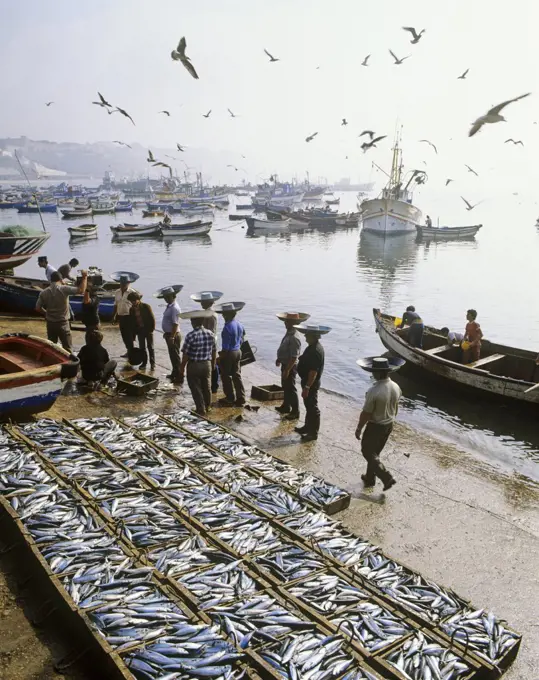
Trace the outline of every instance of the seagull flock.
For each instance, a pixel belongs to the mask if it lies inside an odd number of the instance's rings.
[[[479,116],[472,124],[467,136],[473,137],[487,124],[506,122],[506,118],[501,113],[508,105],[528,97],[532,93],[526,93],[491,107],[486,114]],[[198,80],[199,76],[190,58],[186,53],[187,44],[186,38],[182,37],[177,46],[171,53],[171,59],[182,64],[186,70],[194,79]],[[116,105],[112,104],[98,91],[99,100],[91,103],[106,110],[108,115],[119,113],[135,125],[135,121],[126,110]],[[377,143],[386,138],[388,135],[377,135],[373,130],[363,130],[357,137],[369,136],[369,141],[362,142],[361,147],[364,153],[377,147]],[[410,34],[410,41],[411,45],[417,45],[427,29],[418,30],[410,26],[403,26],[402,30]],[[172,169],[169,165],[154,157],[153,153],[149,149],[147,160],[152,166],[168,168],[172,176]],[[394,65],[400,66],[413,55],[409,55],[399,58],[392,49],[388,49],[390,54],[394,61]],[[275,56],[264,47],[263,51],[271,63],[281,62],[280,58]],[[428,139],[422,139],[418,142],[428,144],[438,156],[438,147]],[[367,54],[361,63],[361,67],[369,67],[372,54]],[[524,146],[523,141],[509,138],[504,143],[511,143],[515,146]],[[317,131],[305,137],[305,142],[310,143],[319,135]],[[468,211],[473,210],[478,204],[473,205],[462,197]],[[115,139],[113,143],[132,149],[131,145],[119,140]],[[456,79],[466,80],[470,69],[468,68]],[[162,110],[157,112],[171,118],[170,110]],[[208,120],[212,112],[211,108],[201,116]],[[477,171],[465,164],[467,171],[477,176]],[[231,118],[239,117],[229,107],[227,110]],[[345,118],[341,118],[341,126],[348,126],[350,122]],[[178,152],[184,152],[185,147],[177,143]],[[447,178],[445,183],[446,187],[455,180]],[[49,107],[56,102],[48,101],[44,106]],[[239,170],[235,165],[230,164],[226,166]],[[175,160],[173,156],[166,156]]]

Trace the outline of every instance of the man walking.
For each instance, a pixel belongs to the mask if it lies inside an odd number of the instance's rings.
[[[191,299],[196,302],[199,302],[203,309],[209,312],[208,316],[203,318],[203,323],[204,327],[212,332],[217,337],[218,318],[213,308],[213,304],[222,297],[223,293],[219,291],[204,291],[191,294]],[[213,394],[217,393],[219,385],[219,373],[216,363],[212,371],[211,382],[211,390]]]
[[[225,397],[219,400],[220,406],[245,406],[245,390],[241,375],[241,346],[245,332],[241,323],[235,318],[237,313],[245,306],[245,302],[231,302],[218,305],[214,308],[216,312],[222,314],[225,322],[221,335],[222,347],[219,357],[220,370]]]
[[[186,364],[187,366],[187,381],[195,404],[196,412],[204,417],[211,407],[211,376],[216,360],[216,340],[213,332],[204,327],[204,322],[210,313],[203,310],[188,311],[181,314],[180,318],[190,318],[193,330],[186,334],[182,350],[183,355],[180,370],[180,378],[183,382]]]
[[[69,295],[84,295],[87,284],[87,272],[83,271],[80,285],[78,287],[72,286],[59,285],[61,281],[61,275],[55,270],[51,276],[51,284],[40,293],[36,305],[36,311],[45,314],[47,329],[47,336],[50,341],[54,343],[60,342],[63,348],[67,351],[71,351],[72,345],[72,341],[69,320],[70,316],[69,303]]]
[[[183,285],[173,285],[161,289],[154,295],[158,298],[164,299],[167,305],[162,318],[162,326],[163,336],[166,342],[172,369],[171,373],[167,376],[172,382],[177,383],[182,382],[180,371],[181,360],[180,356],[181,336],[179,326],[179,321],[181,310],[176,300],[177,293],[183,288]]]
[[[383,483],[384,492],[392,487],[396,481],[380,461],[380,455],[392,431],[398,410],[399,401],[402,394],[400,387],[390,379],[390,373],[396,371],[405,363],[405,359],[397,358],[374,357],[357,360],[357,364],[363,369],[372,373],[376,383],[367,391],[363,408],[355,434],[357,440],[361,439],[361,446],[362,454],[367,462],[367,469],[365,474],[361,475],[365,487],[373,487],[378,477]],[[363,438],[361,435],[364,428]]]
[[[296,386],[297,364],[301,351],[301,340],[294,326],[307,320],[310,315],[304,313],[292,312],[278,313],[276,317],[284,322],[286,329],[286,333],[281,342],[277,352],[276,366],[281,368],[281,384],[283,391],[283,403],[279,406],[275,407],[278,412],[285,415],[285,420],[297,420],[299,417],[299,401]]]
[[[52,265],[48,263],[48,259],[47,256],[38,256],[38,266],[45,269],[45,273],[47,281],[51,282],[52,274],[57,270]]]
[[[302,396],[306,410],[305,422],[303,426],[294,428],[302,437],[302,442],[317,441],[320,425],[320,411],[318,405],[318,394],[324,367],[325,356],[324,349],[320,342],[320,336],[329,332],[331,328],[327,326],[301,324],[294,327],[304,335],[308,345],[299,360],[297,370],[301,380]]]
[[[129,294],[135,289],[130,289],[130,283],[129,276],[122,274],[119,279],[120,287],[115,294],[115,300],[113,314],[113,322],[118,321],[122,339],[126,348],[126,353],[121,356],[126,359],[129,355],[129,351],[134,347],[134,332],[133,319],[130,313],[131,307],[131,303],[128,298]]]

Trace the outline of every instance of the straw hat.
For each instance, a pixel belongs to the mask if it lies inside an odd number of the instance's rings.
[[[398,370],[406,363],[405,360],[399,357],[366,357],[368,358],[363,358],[356,361],[357,365],[368,372],[372,372],[376,370],[394,372]]]
[[[180,313],[179,317],[183,319],[204,318],[208,318],[214,315],[211,313],[213,312],[205,310],[198,309],[196,310],[190,310]]]
[[[297,321],[298,323],[302,323],[310,318],[310,314],[298,312],[282,312],[276,314],[277,318],[283,321]]]
[[[183,284],[174,284],[176,285],[167,286],[160,289],[154,293],[154,297],[159,298],[163,298],[169,295],[177,295],[183,288]]]
[[[325,335],[331,331],[331,327],[323,325],[301,323],[301,324],[294,326],[294,328],[302,333],[307,334]]]
[[[222,297],[223,293],[219,291],[204,291],[195,293],[190,296],[193,301],[198,302],[206,301],[210,300],[212,301],[216,301]]]
[[[110,277],[113,281],[121,283],[132,283],[138,280],[140,277],[139,275],[133,272],[125,271],[117,271],[110,275]]]
[[[237,312],[243,309],[246,303],[238,301],[223,303],[216,305],[213,309],[216,313],[232,312]]]

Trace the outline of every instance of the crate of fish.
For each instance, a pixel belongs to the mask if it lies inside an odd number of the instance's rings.
[[[298,486],[296,492],[300,497],[324,509],[329,515],[344,510],[349,506],[351,497],[350,493],[339,487],[330,483],[315,475],[309,472],[303,472],[298,482]]]
[[[366,540],[348,533],[347,531],[343,529],[340,536],[317,541],[317,548],[322,552],[330,556],[340,564],[346,567],[350,567],[359,562],[372,552],[376,551],[378,548]]]
[[[131,396],[141,396],[157,388],[159,384],[159,379],[140,372],[135,372],[134,374],[126,377],[117,378],[117,392]]]
[[[444,645],[434,638],[417,631],[414,635],[405,639],[402,643],[383,654],[376,657],[376,661],[390,676],[404,680],[424,680],[428,679],[457,680],[470,680],[475,677],[479,669],[478,665],[468,657],[464,659],[459,653]]]
[[[216,626],[209,626],[204,624],[180,623],[161,640],[147,642],[138,649],[121,654],[124,664],[137,680],[177,679],[216,678],[223,680],[240,680],[244,675],[244,671],[238,664],[244,655],[223,638]]]
[[[522,636],[509,628],[505,623],[495,617],[493,613],[482,609],[475,610],[468,608],[463,611],[453,615],[438,625],[442,635],[452,645],[458,646],[460,650],[474,655],[492,671],[492,676],[496,678],[500,670],[505,670],[516,657],[521,643]]]
[[[322,573],[313,575],[293,584],[284,586],[282,590],[297,599],[299,608],[304,603],[326,618],[338,614],[355,606],[371,597],[370,593],[355,585],[350,584],[335,573]]]
[[[200,442],[190,438],[180,431],[169,428],[168,432],[161,431],[160,433],[144,433],[145,437],[159,447],[173,453],[173,454],[182,458],[191,451],[196,449],[200,449]]]
[[[79,466],[73,464],[58,466],[59,471],[77,483],[77,488],[87,494],[91,498],[97,500],[113,498],[119,494],[134,493],[142,491],[141,480],[127,471],[119,468],[109,461],[95,458],[92,463],[83,463]]]
[[[49,418],[45,418],[35,422],[31,422],[23,425],[19,424],[16,429],[33,442],[38,445],[58,445],[63,446],[66,438],[77,436],[64,424]]]
[[[215,535],[223,542],[227,544],[229,548],[237,554],[242,556],[249,555],[254,555],[260,552],[263,552],[283,546],[283,537],[267,521],[258,519],[250,523],[247,523],[239,528],[220,530]]]
[[[252,485],[242,487],[239,491],[239,495],[264,512],[273,517],[282,517],[295,514],[304,510],[305,506],[290,494],[277,484],[264,484],[262,485]]]
[[[255,652],[270,668],[276,672],[277,676],[286,680],[308,680],[312,678],[346,678],[350,680],[378,680],[379,676],[370,668],[368,664],[350,649],[345,639],[337,635],[327,635],[313,631],[283,638],[276,643],[269,644]]]
[[[211,569],[192,572],[179,578],[178,582],[192,594],[198,601],[200,608],[205,610],[220,604],[242,600],[252,597],[263,590],[264,585],[257,582],[246,570],[243,566],[241,560],[228,561],[214,565]]]
[[[398,584],[402,578],[405,569],[402,565],[387,557],[379,549],[365,554],[363,558],[351,566],[352,573],[357,574],[377,588],[383,589]]]
[[[196,441],[191,441],[191,445],[180,453],[174,452],[181,460],[192,465],[194,467],[200,467],[203,465],[213,463],[224,463],[229,462],[227,458],[203,445],[195,440]]]
[[[94,531],[83,534],[77,534],[67,539],[61,539],[52,543],[37,545],[43,557],[48,563],[52,573],[60,577],[70,577],[74,575],[78,578],[74,584],[76,593],[69,592],[76,604],[81,591],[82,584],[99,580],[101,574],[112,574],[126,564],[126,556],[119,546],[116,538],[103,530]]]
[[[233,498],[228,493],[224,492],[216,486],[211,484],[206,484],[201,482],[197,487],[187,487],[168,490],[167,494],[180,509],[185,511],[190,515],[197,515],[204,511],[210,511],[214,508],[218,508]]]
[[[242,487],[253,483],[254,480],[253,475],[248,472],[243,465],[226,460],[218,460],[212,459],[204,463],[198,465],[198,468],[205,474],[217,480],[223,485],[231,491],[236,492]]]
[[[163,424],[160,414],[151,413],[149,414],[140,415],[129,417],[123,418],[123,421],[127,426],[132,427],[138,430],[144,430],[151,429],[159,425]]]
[[[279,600],[267,594],[262,594],[256,597],[248,598],[241,602],[228,603],[214,606],[207,609],[207,613],[223,632],[234,644],[243,649],[274,643],[275,639],[288,635],[295,635],[302,631],[312,631],[316,626],[295,609]]]
[[[337,631],[347,635],[354,644],[358,645],[364,653],[376,655],[402,642],[404,638],[412,634],[414,630],[402,616],[386,607],[380,602],[373,598],[358,603],[348,610],[328,618],[330,622],[337,627]]]
[[[325,513],[307,509],[288,517],[281,518],[280,522],[285,528],[298,535],[316,546],[318,541],[325,539],[336,538],[340,538],[343,534],[342,523],[331,519]]]
[[[243,509],[238,504],[232,496],[225,495],[225,496],[207,500],[200,503],[195,507],[191,506],[192,510],[191,514],[207,529],[213,532],[225,530],[232,531],[253,526],[260,521],[260,517],[249,510]]]
[[[147,561],[166,577],[176,578],[185,574],[209,568],[218,563],[223,564],[234,562],[235,558],[209,544],[202,536],[196,534],[188,537],[176,544],[161,548],[156,548],[148,552],[146,556]]]
[[[127,429],[122,425],[112,418],[101,417],[89,418],[74,419],[68,422],[97,441],[103,443],[126,433]]]
[[[246,458],[243,463],[247,468],[255,470],[258,473],[274,481],[285,484],[295,489],[299,486],[302,473],[296,468],[275,458],[275,457],[260,450],[254,447],[246,447],[248,450]]]
[[[147,548],[163,544],[181,541],[191,534],[190,530],[174,516],[170,507],[156,495],[149,493],[143,493],[135,495],[128,495],[110,500],[101,501],[100,506],[104,513],[114,520],[122,536],[138,548]]]
[[[165,459],[160,465],[147,465],[147,460],[141,461],[139,465],[132,466],[134,471],[135,470],[154,485],[167,492],[180,489],[192,487],[199,487],[204,483],[202,479],[194,473],[188,465],[185,465]]]
[[[190,411],[185,409],[176,409],[173,413],[169,414],[164,414],[164,418],[177,425],[182,426],[186,424],[193,423],[206,424],[208,428],[210,428],[215,425],[201,418],[197,415]]]
[[[277,549],[263,553],[254,558],[253,562],[265,572],[273,576],[280,583],[292,583],[327,569],[327,563],[319,556],[296,545],[285,543]]]

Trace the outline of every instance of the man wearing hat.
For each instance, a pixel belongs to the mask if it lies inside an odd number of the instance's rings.
[[[302,396],[306,410],[305,422],[303,426],[294,429],[302,436],[302,442],[317,440],[320,427],[320,411],[318,405],[318,393],[323,372],[325,358],[324,349],[319,340],[322,335],[328,333],[331,329],[325,326],[306,324],[301,324],[294,326],[297,330],[305,334],[305,338],[308,346],[299,359],[297,370],[301,380]]]
[[[363,456],[367,462],[367,469],[365,474],[361,475],[365,487],[373,487],[378,477],[383,483],[385,492],[397,482],[390,473],[380,461],[380,455],[392,431],[398,410],[399,401],[402,395],[400,387],[389,378],[390,374],[400,368],[406,362],[400,358],[372,357],[358,360],[357,364],[363,369],[372,373],[375,383],[366,393],[365,402],[355,434],[356,438],[361,440],[361,448]],[[361,434],[365,427],[362,439]]]
[[[192,330],[186,335],[182,349],[183,356],[180,368],[180,378],[182,382],[187,364],[187,380],[195,405],[197,414],[205,416],[211,405],[211,374],[216,362],[216,339],[213,332],[204,327],[204,322],[211,313],[204,310],[197,310],[182,313],[179,317],[191,319]]]
[[[276,317],[284,322],[286,329],[286,333],[283,338],[277,352],[276,366],[281,367],[281,383],[283,391],[283,403],[279,406],[275,407],[278,412],[286,415],[286,420],[295,420],[299,418],[299,403],[296,386],[297,363],[301,352],[301,341],[297,332],[296,333],[295,325],[308,319],[310,315],[297,312],[288,312],[286,313],[278,313]]]
[[[127,358],[131,349],[133,348],[134,344],[135,331],[133,322],[133,318],[130,313],[132,304],[129,300],[129,296],[130,292],[138,292],[130,288],[130,283],[129,276],[124,274],[119,277],[120,288],[115,292],[113,316],[113,323],[118,321],[122,339],[126,348],[127,352],[121,356]]]
[[[172,286],[161,289],[157,296],[164,299],[167,305],[162,318],[162,326],[163,336],[166,342],[172,367],[172,372],[167,377],[174,382],[182,382],[180,370],[181,361],[180,356],[181,336],[179,328],[179,321],[181,310],[176,300],[177,290]]]
[[[208,315],[203,318],[203,326],[217,336],[218,317],[213,308],[213,304],[222,297],[223,294],[219,291],[202,291],[191,295],[191,299],[200,303],[202,309],[208,311]],[[216,363],[212,371],[211,382],[211,390],[214,394],[218,391],[219,381],[219,373]]]
[[[241,346],[245,332],[241,323],[236,318],[236,313],[245,307],[245,302],[231,302],[218,305],[214,308],[216,312],[222,314],[225,322],[221,335],[222,341],[222,349],[219,356],[220,362],[220,370],[225,397],[219,400],[220,406],[243,406],[245,402],[245,390],[241,375]]]

